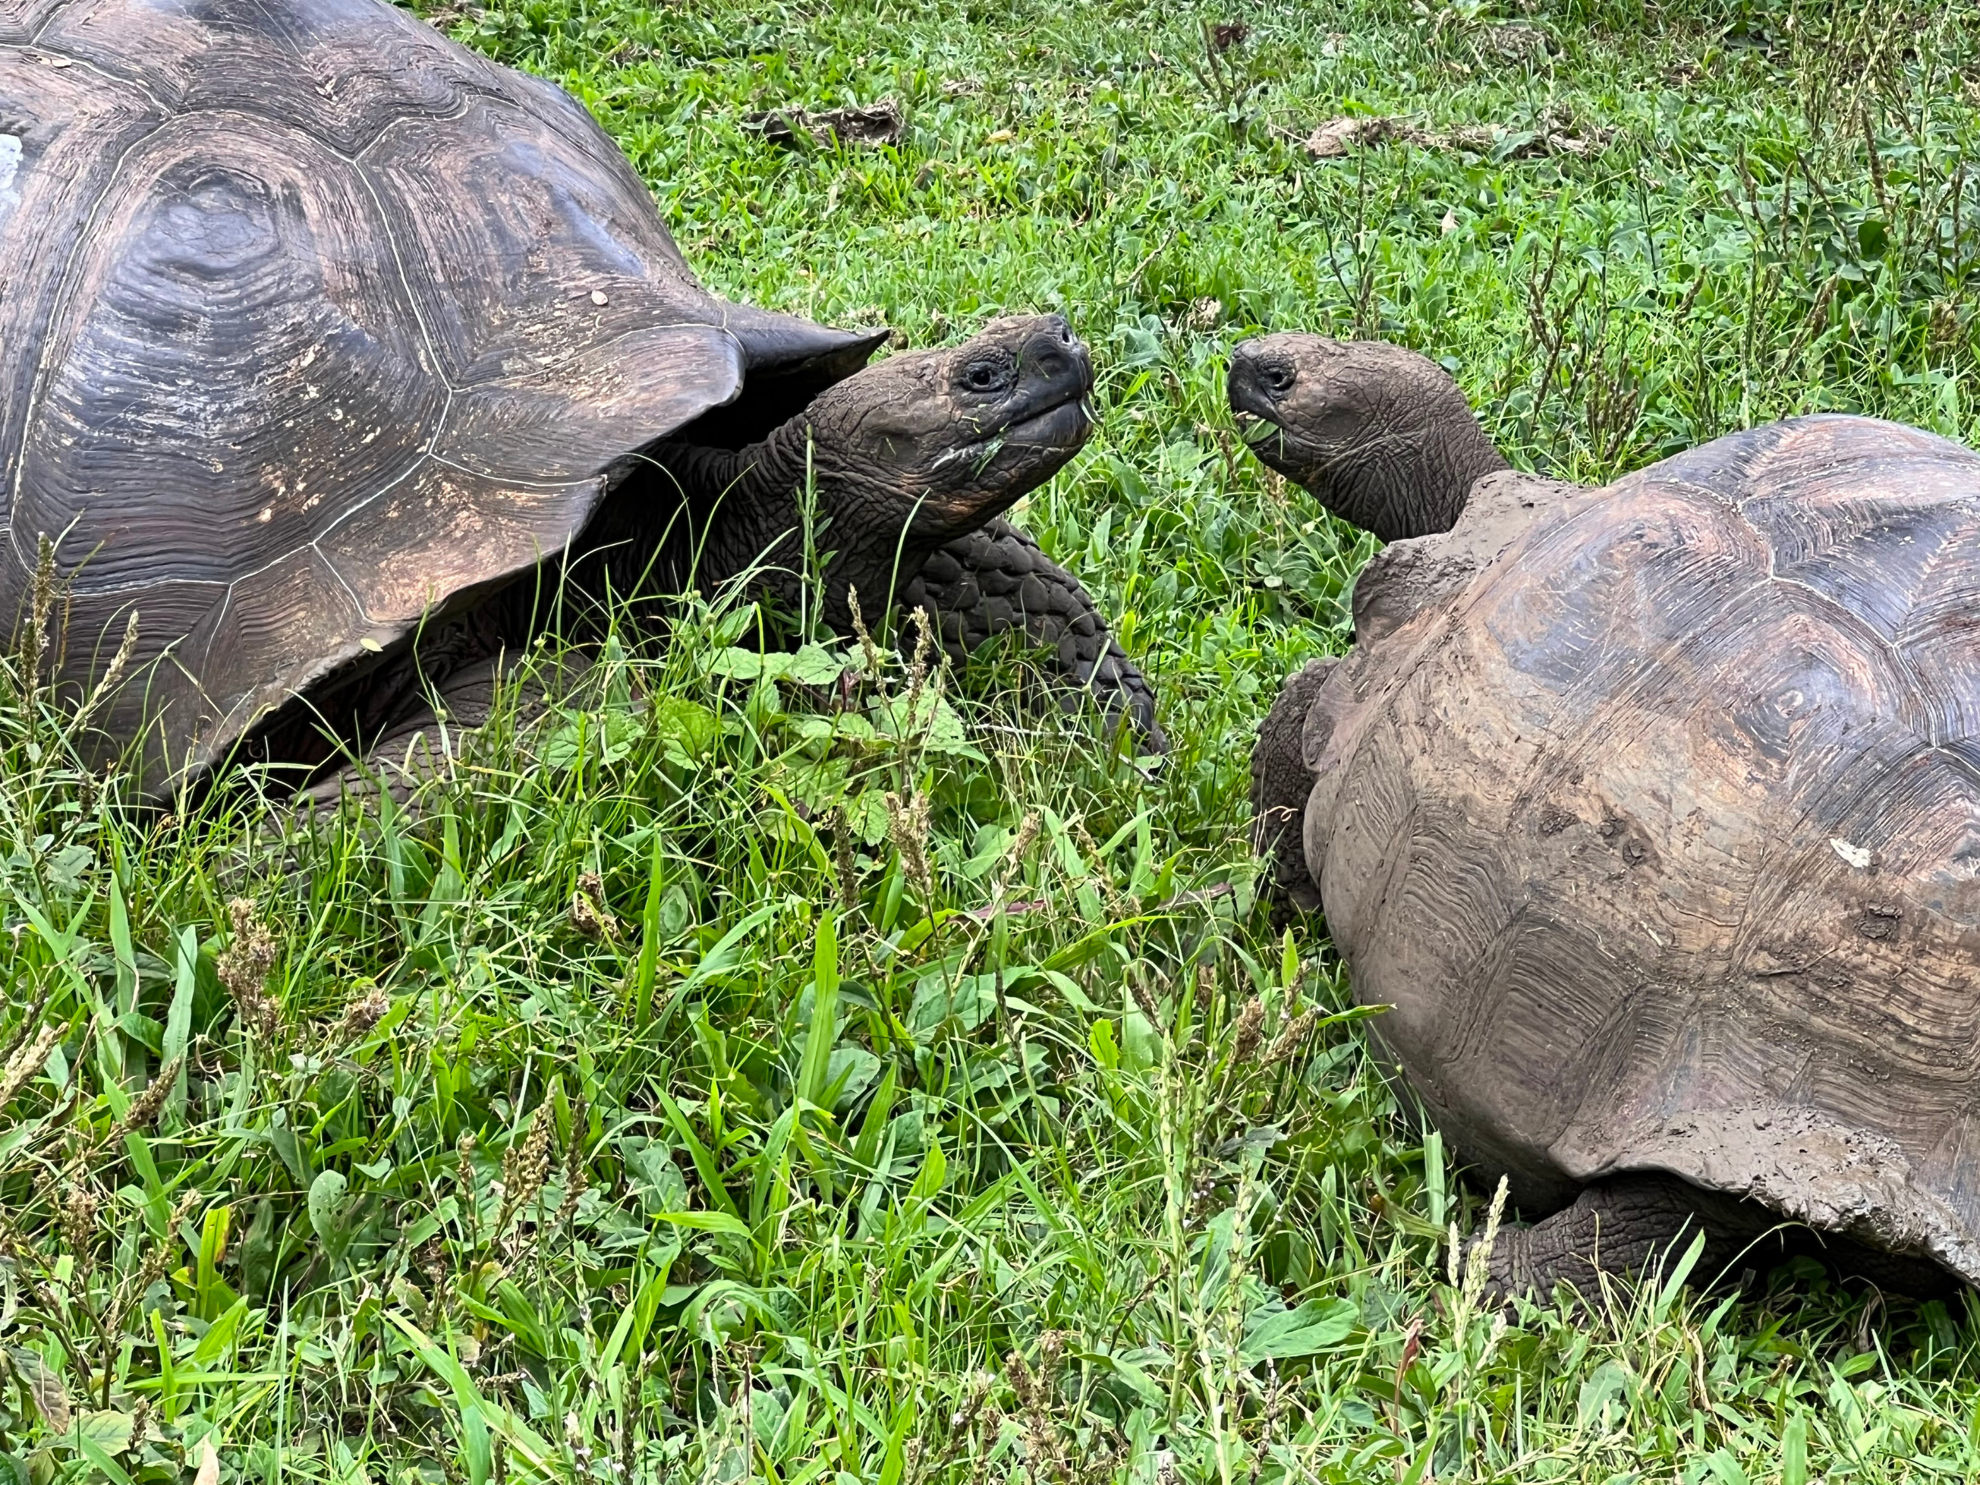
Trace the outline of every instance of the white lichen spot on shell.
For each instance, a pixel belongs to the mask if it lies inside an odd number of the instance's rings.
[[[1830,844],[1840,858],[1851,866],[1859,870],[1868,869],[1871,863],[1872,853],[1869,849],[1857,846],[1839,837],[1831,839]]]
[[[20,198],[16,183],[24,153],[23,141],[18,135],[0,133],[0,212],[19,204]]]

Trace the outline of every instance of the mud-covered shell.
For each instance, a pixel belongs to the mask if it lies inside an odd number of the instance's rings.
[[[423,619],[563,550],[632,453],[737,397],[746,377],[807,366],[826,379],[852,369],[875,342],[714,299],[687,269],[641,180],[582,108],[559,88],[483,60],[383,0],[0,0],[0,614],[23,614],[41,535],[59,539],[65,674],[80,685],[102,671],[136,612],[140,642],[128,683],[96,721],[181,777],[208,767],[257,720],[331,672],[389,650]]]
[[[1319,781],[1306,817],[1307,856],[1361,1000],[1394,1007],[1375,1023],[1384,1046],[1465,1158],[1508,1177],[1527,1216],[1545,1215],[1590,1181],[1625,1171],[1665,1171],[1893,1251],[1921,1253],[1980,1283],[1980,454],[1920,431],[1854,417],[1809,417],[1730,436],[1596,491],[1497,476],[1453,532],[1391,559],[1400,570],[1441,571],[1442,594],[1368,627],[1309,715],[1304,744]]]

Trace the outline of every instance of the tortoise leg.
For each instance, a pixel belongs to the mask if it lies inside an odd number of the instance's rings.
[[[1586,1188],[1572,1206],[1527,1229],[1502,1228],[1488,1261],[1489,1287],[1498,1297],[1531,1291],[1544,1298],[1562,1281],[1584,1293],[1591,1292],[1596,1271],[1639,1274],[1660,1261],[1675,1262],[1702,1228],[1707,1240],[1691,1278],[1706,1284],[1735,1267],[1764,1270],[1795,1254],[1815,1257],[1837,1274],[1918,1299],[1946,1298],[1964,1287],[1944,1269],[1926,1257],[1883,1252],[1838,1235],[1813,1233],[1757,1205],[1723,1193],[1706,1192],[1672,1176],[1644,1174],[1620,1177]]]
[[[1123,652],[1091,598],[1075,577],[1045,556],[1030,535],[1000,517],[936,550],[901,594],[902,611],[925,610],[949,654],[960,663],[994,635],[1018,629],[1030,645],[1055,651],[1059,673],[1095,697],[1111,720],[1125,715],[1150,751],[1166,752],[1167,741],[1157,721],[1154,692],[1139,668]]]
[[[407,693],[364,752],[364,757],[325,774],[299,793],[297,809],[302,813],[334,813],[345,799],[365,800],[388,791],[396,803],[405,806],[421,784],[443,773],[492,715],[504,676],[505,655],[495,654],[458,666],[437,683]],[[590,669],[590,663],[578,655],[567,656],[553,676],[527,678],[516,701],[515,724],[525,726],[543,714],[553,696],[568,690]]]
[[[499,656],[457,669],[431,690],[411,690],[371,741],[361,760],[351,761],[319,777],[299,793],[295,809],[302,814],[334,814],[345,800],[368,800],[387,792],[403,807],[422,783],[439,775],[458,754],[466,732],[484,723],[490,713],[500,676]]]
[[[1585,1188],[1572,1206],[1528,1228],[1501,1228],[1488,1258],[1489,1289],[1501,1296],[1531,1292],[1544,1299],[1562,1281],[1586,1295],[1594,1292],[1596,1273],[1639,1274],[1661,1261],[1675,1263],[1702,1228],[1707,1242],[1692,1275],[1707,1282],[1751,1249],[1765,1249],[1763,1262],[1778,1260],[1783,1248],[1777,1236],[1755,1245],[1780,1219],[1735,1198],[1707,1192],[1674,1177],[1656,1174],[1620,1176]]]
[[[1322,902],[1305,855],[1303,819],[1315,779],[1304,758],[1303,735],[1308,713],[1338,661],[1332,656],[1312,660],[1289,680],[1260,727],[1252,758],[1253,845],[1255,853],[1271,862],[1272,872],[1266,889],[1302,912],[1317,912]]]
[[[1840,1275],[1868,1282],[1878,1290],[1907,1296],[1915,1300],[1954,1299],[1966,1286],[1937,1263],[1922,1256],[1884,1252],[1842,1237],[1810,1233],[1796,1248],[1820,1259]]]

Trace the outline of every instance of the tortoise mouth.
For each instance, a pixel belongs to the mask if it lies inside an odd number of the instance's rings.
[[[1079,449],[1097,423],[1084,387],[1067,387],[1039,407],[1035,398],[1031,410],[1003,422],[982,437],[950,447],[937,461],[937,467],[961,463],[980,474],[987,471],[1008,451],[1070,455]]]
[[[1007,443],[1027,448],[1078,449],[1097,422],[1083,391],[1069,394],[1066,399],[1007,426],[1001,436]]]
[[[1241,440],[1251,453],[1273,469],[1290,477],[1294,476],[1299,462],[1293,454],[1287,429],[1269,414],[1233,407],[1233,417]]]
[[[1284,436],[1277,404],[1265,388],[1250,358],[1241,356],[1234,361],[1227,379],[1228,402],[1241,436],[1247,444],[1255,449],[1262,443]]]
[[[1249,447],[1256,449],[1262,444],[1272,443],[1283,437],[1284,429],[1268,416],[1246,409],[1233,409],[1233,418],[1242,441]]]

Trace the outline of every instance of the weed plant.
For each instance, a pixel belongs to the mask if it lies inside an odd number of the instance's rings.
[[[1972,438],[1980,45],[1970,6],[1610,0],[1190,4],[503,0],[420,8],[462,41],[571,87],[650,180],[689,257],[720,292],[842,323],[889,322],[913,345],[958,339],[995,312],[1062,309],[1098,349],[1102,431],[1020,517],[1089,583],[1160,685],[1173,755],[1150,769],[1033,694],[1008,648],[958,680],[905,633],[762,654],[749,609],[683,601],[665,634],[616,630],[597,665],[543,717],[506,712],[420,793],[272,826],[253,790],[228,789],[161,816],[79,762],[77,710],[45,689],[52,591],[0,673],[0,964],[0,1456],[19,1481],[618,1481],[939,1482],[1918,1481],[1980,1476],[1980,1314],[1972,1303],[1913,1305],[1799,1266],[1712,1290],[1685,1256],[1591,1301],[1491,1310],[1461,1243],[1501,1215],[1381,1079],[1340,967],[1314,923],[1282,930],[1255,897],[1244,801],[1250,733],[1285,674],[1346,640],[1345,594],[1373,547],[1248,459],[1221,405],[1228,347],[1261,326],[1387,336],[1445,360],[1520,465],[1597,481],[1744,425],[1809,408],[1857,409]],[[752,111],[887,99],[907,112],[899,146],[782,148],[747,127]],[[1469,143],[1391,142],[1316,161],[1302,141],[1341,114],[1400,116]]]

